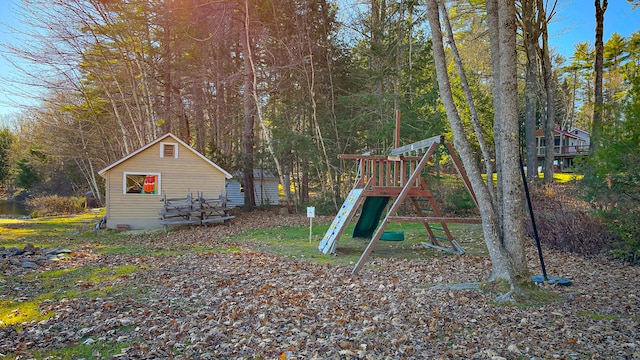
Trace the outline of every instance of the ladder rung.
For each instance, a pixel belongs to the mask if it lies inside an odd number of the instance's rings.
[[[433,237],[439,240],[444,240],[449,241],[449,238],[447,237],[440,236],[436,236],[434,235]]]
[[[444,229],[439,227],[433,227],[431,226],[429,227],[431,230],[444,231]]]

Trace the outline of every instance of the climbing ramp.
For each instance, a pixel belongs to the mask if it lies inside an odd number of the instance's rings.
[[[364,189],[360,188],[353,188],[350,192],[344,202],[318,247],[323,254],[331,253],[335,253],[335,248],[337,241],[355,213],[361,201],[361,196]]]

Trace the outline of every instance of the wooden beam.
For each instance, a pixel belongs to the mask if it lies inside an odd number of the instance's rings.
[[[382,186],[384,187],[374,187],[371,189],[366,189],[364,196],[389,196],[393,197],[397,196],[401,193],[402,189],[401,187],[396,187],[386,186],[388,187]],[[431,198],[432,194],[429,190],[425,190],[416,187],[412,187],[408,192],[407,196],[412,197],[420,197]]]
[[[472,186],[464,168],[463,164],[457,156],[454,149],[450,143],[444,143],[454,164],[457,172],[462,179],[465,186],[468,192],[471,196],[477,208],[479,208],[476,196]],[[489,187],[494,185],[489,182],[493,180],[489,178],[487,179]],[[487,173],[487,177],[491,176]]]
[[[439,144],[444,142],[444,135],[439,135],[410,144],[400,147],[394,149],[389,153],[392,155],[401,155],[413,151],[424,150],[422,149],[430,148],[434,143]]]
[[[397,155],[368,155],[346,154],[339,154],[338,157],[339,159],[354,160],[368,160],[391,161],[398,161],[403,160],[408,161],[412,160],[417,162],[421,160],[423,156],[403,156],[397,159]]]
[[[389,222],[417,223],[422,223],[426,222],[431,223],[453,223],[476,224],[481,224],[482,222],[481,218],[462,218],[440,217],[417,217],[395,216],[388,217]]]
[[[400,146],[400,131],[401,117],[401,113],[399,109],[397,109],[396,112],[395,134],[394,139],[394,145],[396,148]]]

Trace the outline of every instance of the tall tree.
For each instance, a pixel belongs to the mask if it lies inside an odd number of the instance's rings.
[[[521,0],[522,17],[523,43],[524,45],[526,58],[525,67],[525,90],[524,94],[525,100],[525,137],[526,151],[527,179],[531,180],[538,178],[536,131],[538,127],[537,114],[537,92],[539,60],[538,53],[540,30],[540,25],[536,16],[537,0]]]
[[[251,41],[252,37],[251,30],[251,18],[250,14],[251,8],[250,0],[243,0],[240,5],[242,6],[241,13],[245,16],[242,20],[243,24],[243,32],[241,36],[244,64],[244,70],[243,74],[244,80],[243,98],[244,110],[244,124],[242,136],[243,152],[243,157],[244,207],[250,209],[256,205],[255,199],[254,171],[254,135],[255,113],[259,104],[254,102],[257,95],[254,98],[256,77],[255,69],[252,65],[253,60],[252,55],[253,51]]]
[[[8,179],[9,179],[11,167],[11,159],[9,155],[11,154],[11,147],[14,140],[14,136],[7,126],[0,128],[0,187],[4,188]]]
[[[498,84],[494,102],[499,110],[494,120],[498,125],[499,132],[494,133],[496,140],[496,152],[503,153],[497,165],[499,173],[498,186],[501,191],[496,200],[492,199],[487,186],[483,180],[472,151],[453,99],[447,68],[439,17],[437,0],[427,0],[427,13],[432,35],[434,57],[440,92],[454,136],[454,144],[459,153],[476,194],[482,218],[484,236],[492,261],[492,280],[503,279],[510,283],[511,290],[509,294],[505,294],[505,299],[514,292],[518,292],[531,283],[524,253],[524,237],[522,203],[521,196],[522,192],[517,158],[518,150],[517,91],[516,57],[516,18],[514,1],[504,0],[488,0],[487,4],[492,50],[497,58],[494,69]]]
[[[542,45],[540,50],[542,62],[542,69],[546,109],[545,114],[544,131],[546,143],[545,152],[544,177],[544,181],[548,183],[553,182],[555,151],[555,131],[556,126],[555,115],[556,111],[555,96],[555,83],[548,43],[548,22],[553,18],[554,14],[555,3],[549,11],[548,17],[542,0],[537,0],[538,14],[538,22],[540,26],[542,37]]]
[[[570,128],[574,126],[582,128],[587,130],[591,128],[593,113],[593,86],[594,54],[588,42],[582,42],[575,45],[571,63],[565,69],[565,75],[568,71],[568,76],[571,87],[571,101],[569,113],[569,119],[564,129]]]
[[[460,78],[461,85],[464,92],[466,101],[469,108],[472,123],[476,138],[477,138],[484,162],[485,168],[485,173],[488,178],[492,178],[494,173],[492,164],[493,160],[489,147],[484,135],[470,85],[469,84],[464,66],[458,50],[446,7],[443,1],[439,3],[442,18],[448,37],[448,42],[451,48],[454,59]],[[490,196],[494,198],[494,191],[493,182],[488,182],[488,188]]]
[[[595,55],[594,70],[595,76],[594,93],[594,109],[591,133],[590,152],[595,153],[600,145],[602,132],[603,98],[603,62],[604,46],[603,39],[604,17],[608,4],[608,0],[595,0],[595,15],[596,21],[595,44]]]

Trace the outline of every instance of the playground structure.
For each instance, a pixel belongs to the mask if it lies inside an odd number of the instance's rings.
[[[421,245],[463,255],[464,250],[454,239],[447,225],[449,223],[458,223],[481,224],[481,218],[444,217],[425,180],[426,175],[425,167],[439,146],[443,147],[452,160],[452,164],[477,208],[477,201],[465,171],[451,144],[445,142],[443,136],[436,136],[418,142],[393,149],[389,155],[340,155],[340,158],[355,160],[357,164],[356,181],[335,218],[318,247],[325,254],[335,254],[337,242],[362,203],[361,213],[353,233],[354,237],[372,238],[351,273],[357,273],[362,267],[378,242],[390,233],[384,233],[387,226],[390,222],[410,223],[423,223],[431,242],[422,242]],[[400,216],[398,211],[406,200],[415,208],[415,216],[404,215]],[[380,219],[392,198],[394,199],[380,223]],[[443,246],[439,241],[448,242],[448,247]],[[392,235],[389,240],[402,240]],[[438,236],[435,232],[441,233],[445,236]]]

